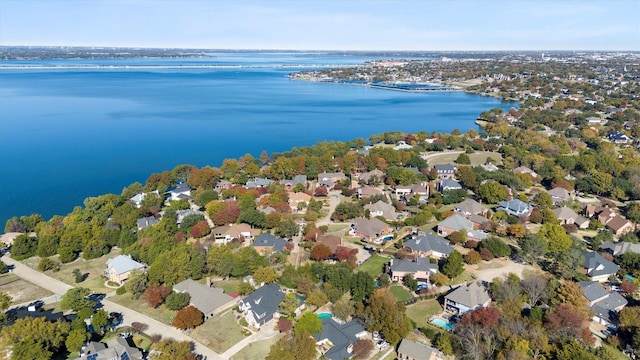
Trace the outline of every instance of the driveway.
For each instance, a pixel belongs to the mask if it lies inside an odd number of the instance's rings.
[[[145,315],[105,299],[101,301],[105,310],[109,312],[117,312],[123,314],[123,325],[129,325],[134,322],[139,322],[148,325],[147,334],[160,334],[164,338],[171,338],[181,341],[188,341],[194,343],[195,347],[195,352],[205,356],[207,360],[220,360],[227,359],[193,339],[183,332],[175,328],[160,322]],[[32,269],[8,256],[5,256],[1,259],[8,265],[14,265],[13,272],[20,277],[54,293],[61,296],[68,290],[74,287],[57,280],[50,277],[45,274]]]
[[[244,339],[237,343],[222,354],[220,355],[225,359],[231,359],[233,355],[234,355],[248,345],[248,344],[267,339],[272,337],[278,334],[278,330],[275,330],[276,320],[272,320],[267,323],[261,327],[259,331]]]
[[[324,218],[320,219],[316,222],[316,226],[319,227],[323,225],[329,225],[331,222],[330,216],[334,213],[335,209],[340,202],[341,200],[341,192],[339,191],[330,191],[328,195],[329,201],[329,209],[328,214]]]

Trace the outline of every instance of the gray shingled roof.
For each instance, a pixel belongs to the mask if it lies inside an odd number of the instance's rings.
[[[324,358],[332,360],[339,360],[348,359],[352,356],[347,350],[348,346],[358,341],[357,335],[365,330],[362,324],[355,320],[342,324],[338,323],[332,318],[327,318],[322,320],[323,328],[321,332],[315,336],[317,341],[321,341],[327,339],[333,344],[332,348],[324,354]]]
[[[454,172],[455,170],[455,166],[451,164],[436,164],[438,165],[434,165],[434,167],[438,173],[445,172]]]
[[[450,245],[449,241],[445,239],[435,235],[429,232],[428,234],[417,236],[405,242],[404,246],[409,248],[414,251],[423,252],[427,252],[434,251],[448,255],[454,250]]]
[[[446,179],[440,180],[440,189],[445,190],[449,190],[462,189],[462,185],[458,182],[452,179]]]
[[[257,247],[272,247],[274,251],[283,251],[285,245],[287,241],[281,238],[277,238],[273,235],[268,233],[261,233],[254,241],[252,246]]]
[[[581,286],[584,292],[584,296],[591,302],[596,300],[607,296],[608,292],[603,288],[599,282],[593,281],[580,281],[578,284]]]
[[[613,274],[617,273],[621,268],[616,264],[603,258],[601,255],[596,252],[588,252],[584,254],[585,259],[584,263],[584,267],[588,270],[587,275],[593,277],[603,275]]]
[[[627,242],[615,242],[608,241],[603,243],[600,247],[601,250],[606,250],[610,252],[615,256],[629,252],[640,253],[640,244],[635,244]]]
[[[458,287],[444,297],[452,301],[466,306],[472,308],[476,306],[481,305],[491,299],[486,288],[480,285],[475,282],[473,282],[466,286],[464,285]]]
[[[462,212],[466,214],[478,214],[488,210],[476,201],[468,198],[461,202],[456,205],[455,205],[454,209],[459,212]]]
[[[629,302],[627,300],[615,291],[611,291],[607,297],[601,301],[594,304],[591,309],[597,316],[610,322],[611,323],[615,323],[617,320],[617,313],[616,309],[626,306]]]
[[[404,259],[393,259],[392,261],[391,268],[392,272],[400,271],[401,272],[415,273],[419,271],[431,272],[432,273],[437,273],[438,268],[438,264],[433,264],[426,258],[417,257],[415,261]]]
[[[407,356],[410,358],[418,360],[423,359],[429,359],[440,354],[440,351],[434,348],[428,346],[424,344],[413,341],[407,339],[403,339],[400,344],[398,348],[398,354],[402,354],[402,356]]]
[[[454,214],[437,224],[438,227],[444,227],[458,231],[462,229],[469,231],[473,230],[473,223],[459,214]]]
[[[206,315],[210,314],[223,305],[234,299],[230,295],[224,294],[224,290],[222,288],[208,287],[189,279],[187,279],[173,286],[173,290],[181,292],[187,292],[191,297],[190,303]]]
[[[272,315],[277,312],[280,304],[284,299],[285,295],[280,289],[279,285],[271,283],[263,286],[245,297],[242,301],[247,304],[250,304],[251,310],[256,316],[254,317],[259,321],[265,317]]]
[[[360,233],[368,236],[372,238],[380,235],[383,229],[387,227],[388,225],[376,218],[369,219],[361,218],[355,218],[354,221],[355,229]]]

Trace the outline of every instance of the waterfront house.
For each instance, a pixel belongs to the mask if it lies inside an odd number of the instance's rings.
[[[412,275],[414,279],[423,282],[429,282],[430,274],[434,274],[438,272],[438,265],[434,263],[431,263],[429,259],[424,257],[418,257],[414,260],[410,259],[391,259],[390,272],[391,280],[402,282],[406,275]]]
[[[259,328],[275,317],[277,317],[280,304],[284,299],[285,295],[282,291],[279,285],[273,283],[262,286],[238,302],[238,309],[243,312],[245,319],[250,326],[254,328]]]
[[[179,200],[188,200],[190,199],[191,189],[186,183],[181,183],[176,186],[176,187],[169,189],[170,200],[176,201]]]
[[[322,331],[315,336],[316,343],[319,347],[322,358],[332,360],[340,360],[352,358],[353,346],[358,340],[366,338],[368,334],[361,323],[355,320],[345,323],[339,323],[333,318],[326,318],[322,320]]]
[[[275,237],[275,236],[269,233],[263,233],[256,237],[252,244],[252,246],[256,251],[262,255],[277,251],[282,252],[287,242],[285,239]]]
[[[450,246],[450,242],[443,238],[437,236],[431,233],[415,236],[408,240],[403,245],[404,249],[417,256],[422,257],[432,257],[436,259],[441,259],[446,257],[455,249]]]
[[[596,281],[580,281],[579,284],[583,290],[585,298],[590,302],[588,306],[593,315],[592,320],[597,322],[610,328],[616,329],[618,321],[618,314],[629,302],[621,295],[614,291],[608,291],[602,287],[600,283]]]
[[[176,213],[177,218],[176,220],[177,224],[181,224],[184,218],[188,216],[195,215],[199,215],[203,217],[204,217],[204,213],[202,211],[189,209],[184,209],[186,210],[177,210]]]
[[[143,270],[145,269],[145,265],[134,260],[130,256],[124,255],[120,255],[112,259],[108,259],[106,263],[107,267],[104,271],[104,273],[108,280],[115,283],[122,284],[127,280],[130,275],[132,271],[138,269]]]
[[[351,226],[350,235],[353,236],[359,237],[366,241],[370,241],[374,239],[390,232],[390,229],[388,225],[380,220],[375,218],[370,219],[360,218],[356,218]]]
[[[233,305],[233,298],[225,293],[223,289],[221,288],[212,287],[198,283],[191,279],[187,279],[173,286],[173,291],[180,293],[188,293],[190,296],[190,305],[192,305],[204,314],[205,320],[211,318],[221,311],[222,311]]]
[[[593,281],[603,282],[607,281],[609,277],[616,274],[620,269],[618,265],[610,261],[603,258],[599,253],[595,252],[588,252],[584,254],[584,261],[583,265],[586,270],[586,275]]]
[[[380,200],[375,203],[366,205],[365,204],[364,209],[369,211],[371,217],[376,217],[380,216],[384,218],[384,219],[388,221],[392,221],[396,220],[397,214],[396,216],[395,208],[391,205]]]
[[[480,307],[486,307],[490,304],[491,299],[487,290],[485,287],[475,282],[473,282],[467,285],[462,285],[458,287],[445,296],[445,310],[457,315],[461,315]]]
[[[159,192],[156,190],[153,191],[149,193],[139,193],[129,199],[134,203],[134,205],[138,208],[140,208],[145,197],[149,194],[154,194],[157,196],[159,196]]]
[[[418,342],[412,341],[405,338],[401,341],[397,351],[398,356],[397,357],[398,360],[443,360],[447,358],[445,354],[438,350]]]

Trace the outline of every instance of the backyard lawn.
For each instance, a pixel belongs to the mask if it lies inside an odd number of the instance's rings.
[[[244,360],[265,359],[269,353],[271,346],[277,342],[283,335],[279,334],[275,336],[268,339],[250,343],[245,347],[233,356],[233,360]]]
[[[216,352],[222,353],[246,337],[241,332],[241,327],[235,317],[236,311],[229,310],[222,314],[211,318],[191,332],[190,336]]]
[[[161,305],[154,309],[147,305],[143,298],[135,299],[132,298],[131,294],[126,293],[122,295],[117,295],[109,298],[109,300],[126,307],[139,312],[165,324],[171,324],[176,313],[176,311],[170,310],[163,305]]]
[[[443,309],[437,300],[433,299],[423,301],[419,301],[414,304],[407,306],[406,315],[411,319],[417,323],[418,327],[423,327],[429,324],[429,319],[433,316],[441,313]]]
[[[376,254],[364,262],[361,266],[357,267],[357,271],[363,271],[369,273],[376,280],[381,273],[382,275],[384,265],[392,260],[389,258]]]
[[[401,286],[395,285],[397,286],[391,286],[389,290],[399,301],[405,301],[411,299],[412,297],[411,293],[403,287]]]
[[[226,280],[212,281],[212,285],[215,287],[218,287],[223,289],[225,294],[229,295],[230,294],[234,292],[237,292],[237,288],[238,286],[241,282],[241,280],[237,279],[228,279],[230,280]]]

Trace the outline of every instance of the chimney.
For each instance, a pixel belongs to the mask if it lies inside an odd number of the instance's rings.
[[[207,287],[211,287],[211,279],[210,277],[206,277],[206,285]]]

